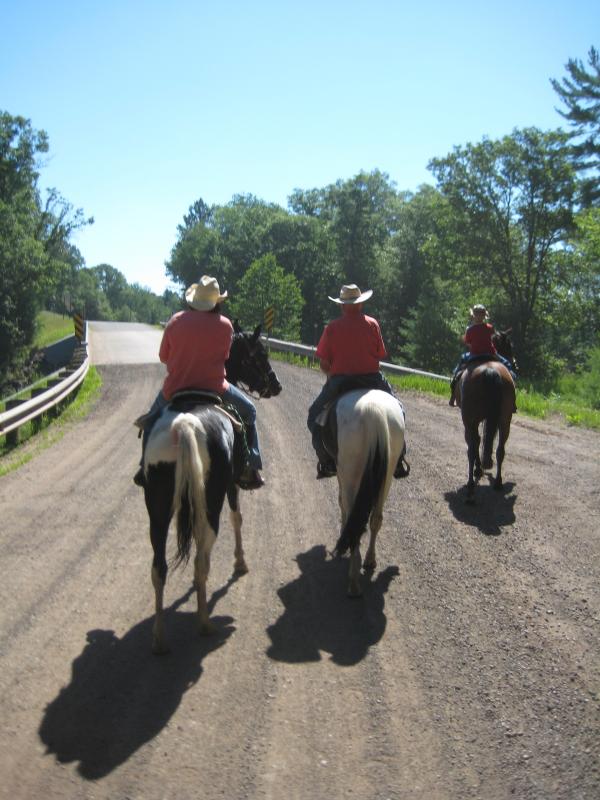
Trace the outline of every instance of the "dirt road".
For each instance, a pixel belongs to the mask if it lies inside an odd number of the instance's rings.
[[[233,535],[226,513],[214,554],[208,594],[219,634],[202,640],[195,634],[190,566],[171,575],[167,584],[169,655],[157,658],[150,653],[153,602],[146,514],[141,491],[131,481],[140,450],[131,421],[148,406],[160,384],[160,365],[99,366],[104,383],[101,399],[87,419],[71,428],[60,442],[0,481],[2,568],[0,619],[0,798],[109,798],[113,800],[350,798],[354,800],[500,798],[595,800],[600,796],[600,438],[597,434],[517,417],[507,449],[504,494],[480,484],[476,508],[464,505],[466,458],[459,413],[441,401],[412,394],[405,397],[412,474],[392,487],[379,542],[378,567],[361,601],[345,595],[347,564],[326,555],[336,541],[338,518],[336,479],[316,482],[314,461],[304,423],[306,410],[321,381],[318,374],[287,365],[275,365],[285,391],[258,406],[267,487],[243,496],[244,542],[250,574],[233,579]]]

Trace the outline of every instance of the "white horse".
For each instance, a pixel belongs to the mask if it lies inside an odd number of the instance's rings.
[[[405,421],[403,409],[396,398],[380,390],[367,390],[359,389],[347,393],[338,400],[335,411],[337,420],[337,473],[339,488],[339,503],[341,511],[341,533],[334,551],[340,556],[350,550],[348,595],[361,596],[360,577],[361,562],[360,541],[368,522],[370,529],[370,541],[363,565],[365,570],[373,570],[376,566],[375,546],[377,534],[382,525],[384,504],[388,494],[397,464],[405,449]]]

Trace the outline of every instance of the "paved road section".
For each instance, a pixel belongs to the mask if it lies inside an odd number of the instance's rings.
[[[158,352],[162,336],[162,330],[140,323],[124,323],[91,321],[87,324],[91,358],[93,365],[118,364],[142,364],[159,363]]]

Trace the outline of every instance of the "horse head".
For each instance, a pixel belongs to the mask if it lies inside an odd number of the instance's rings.
[[[516,371],[516,360],[514,357],[512,343],[509,335],[513,328],[509,328],[503,331],[498,331],[494,333],[492,338],[498,354],[509,360],[514,365]]]
[[[235,385],[239,383],[245,386],[252,392],[256,392],[261,398],[270,398],[278,395],[282,389],[280,382],[270,364],[267,351],[260,338],[261,328],[259,324],[252,333],[244,332],[236,319],[234,323],[234,335],[229,358],[226,364],[227,379]]]

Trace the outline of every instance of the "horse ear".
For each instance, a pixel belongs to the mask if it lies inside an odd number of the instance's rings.
[[[233,323],[234,332],[237,333],[241,333],[242,331],[242,329],[240,325],[239,326],[239,322],[236,318]]]
[[[261,324],[259,324],[255,329],[252,337],[254,341],[257,341],[260,335],[261,331]]]

